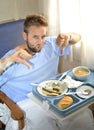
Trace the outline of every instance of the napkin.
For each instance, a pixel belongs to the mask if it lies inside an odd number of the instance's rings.
[[[83,82],[79,81],[77,81],[73,79],[68,75],[65,77],[66,78],[61,80],[63,84],[69,88],[76,88],[83,84]]]

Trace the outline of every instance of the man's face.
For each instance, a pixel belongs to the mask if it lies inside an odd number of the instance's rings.
[[[24,39],[26,42],[28,51],[31,52],[29,51],[36,53],[40,51],[41,51],[42,48],[44,44],[46,34],[47,30],[47,27],[41,26],[39,27],[35,26],[31,26],[27,34],[25,33]]]

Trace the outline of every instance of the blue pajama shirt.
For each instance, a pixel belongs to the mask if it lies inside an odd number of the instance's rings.
[[[64,53],[61,53],[61,47],[56,44],[56,37],[46,37],[44,45],[42,49],[39,53],[37,53],[30,59],[27,61],[29,62],[31,66],[29,70],[24,64],[16,63],[9,67],[4,73],[0,75],[0,87],[1,91],[2,91],[11,99],[15,102],[15,103],[23,100],[27,98],[27,94],[32,91],[33,86],[31,86],[31,82],[35,83],[39,83],[52,77],[58,73],[58,66],[59,56],[65,55],[69,55],[70,53],[70,46],[68,45],[65,49]],[[5,56],[11,54],[15,52],[15,50],[13,49],[6,53]]]

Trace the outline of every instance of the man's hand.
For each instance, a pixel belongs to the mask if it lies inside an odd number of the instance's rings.
[[[32,55],[30,55],[27,51],[23,49],[20,49],[18,50],[14,53],[8,56],[8,60],[13,62],[20,63],[24,64],[25,65],[29,68],[30,68],[30,65],[27,61],[28,59],[32,57]]]
[[[61,52],[62,52],[63,54],[64,50],[68,44],[69,43],[70,35],[64,34],[59,34],[56,40],[57,45],[62,46]]]

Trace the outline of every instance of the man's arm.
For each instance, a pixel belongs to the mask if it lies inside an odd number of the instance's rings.
[[[6,70],[6,68],[13,64],[14,63],[10,60],[9,59],[10,56],[7,56],[7,57],[0,60],[0,74]]]
[[[0,74],[4,72],[6,69],[7,68],[12,65],[12,64],[16,62],[17,63],[21,63],[25,65],[29,68],[30,68],[30,64],[27,62],[27,58],[28,59],[32,57],[27,51],[23,49],[20,49],[14,52],[14,53],[9,55],[6,57],[1,59],[0,62]]]
[[[73,45],[80,41],[81,39],[81,35],[77,33],[71,32],[70,33],[60,34],[58,36],[56,40],[57,45],[62,46],[62,51],[61,49],[62,53],[68,44]]]
[[[69,44],[72,45],[80,41],[81,39],[81,35],[77,33],[71,32],[73,33],[68,33],[69,37]]]

